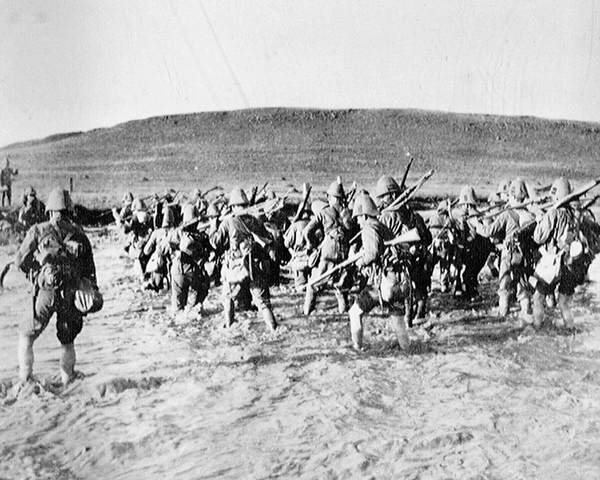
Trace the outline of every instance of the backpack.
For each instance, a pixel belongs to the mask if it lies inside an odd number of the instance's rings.
[[[67,281],[73,278],[74,272],[74,264],[79,252],[80,247],[78,243],[71,240],[74,234],[70,233],[63,239],[55,228],[48,228],[38,242],[37,250],[34,255],[40,267],[38,278],[38,285],[43,288],[56,288],[60,287]]]

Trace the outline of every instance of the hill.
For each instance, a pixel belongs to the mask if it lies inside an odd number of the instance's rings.
[[[244,186],[261,185],[267,181],[273,189],[282,192],[307,180],[322,190],[339,175],[347,182],[356,180],[361,187],[371,188],[382,174],[403,175],[409,151],[415,158],[408,184],[433,168],[437,172],[421,191],[427,195],[456,194],[461,185],[471,183],[483,194],[493,189],[502,178],[520,176],[544,185],[561,174],[579,182],[596,175],[600,152],[600,125],[593,123],[547,120],[529,117],[507,117],[404,110],[306,110],[277,108],[174,115],[127,122],[110,128],[52,136],[45,139],[19,143],[0,148],[0,155],[10,154],[12,164],[20,170],[15,192],[29,184],[35,185],[43,196],[56,185],[68,186],[70,177],[74,183],[75,199],[87,205],[102,206],[113,204],[127,190],[146,195],[170,187],[187,191],[197,187],[204,189],[221,184],[227,189],[236,183]]]

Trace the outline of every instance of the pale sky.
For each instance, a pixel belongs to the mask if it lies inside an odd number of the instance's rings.
[[[600,122],[600,7],[592,0],[346,0],[295,1],[281,0],[0,0],[0,145],[65,132],[111,126],[129,120],[168,114],[261,107],[368,108],[412,108],[456,112],[530,116]]]

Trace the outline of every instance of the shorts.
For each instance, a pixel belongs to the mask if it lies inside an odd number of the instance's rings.
[[[78,334],[81,332],[83,325],[83,314],[77,310],[74,304],[74,289],[69,289],[61,290],[54,288],[41,288],[37,287],[35,291],[33,299],[33,316],[24,318],[20,323],[20,333],[31,337],[36,338],[46,329],[52,316],[56,313],[56,318],[57,338],[62,345],[73,343]]]

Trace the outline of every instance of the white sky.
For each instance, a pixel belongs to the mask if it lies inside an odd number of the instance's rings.
[[[0,0],[0,146],[14,141],[37,138],[54,133],[85,130],[157,115],[254,107],[286,106],[326,108],[407,108],[600,121],[600,7],[592,0],[323,0],[315,1],[289,0]]]

